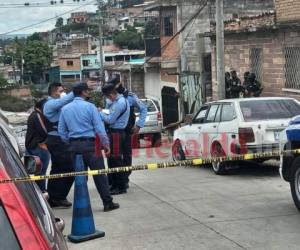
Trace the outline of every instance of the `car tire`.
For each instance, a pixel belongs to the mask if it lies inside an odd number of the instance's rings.
[[[181,144],[179,140],[176,140],[172,147],[172,157],[174,161],[181,161],[186,159],[184,151]]]
[[[157,134],[153,134],[152,137],[152,147],[160,147],[161,145],[161,134],[159,133],[155,133]]]
[[[212,162],[212,167],[215,174],[220,175],[225,175],[227,173],[227,169],[226,168],[228,164],[227,162]],[[226,155],[220,144],[215,144],[217,145],[213,146],[211,155],[213,156],[211,157],[222,157]]]
[[[292,165],[292,169],[290,181],[290,185],[292,197],[295,204],[299,212],[300,212],[300,156],[299,156],[293,161]]]

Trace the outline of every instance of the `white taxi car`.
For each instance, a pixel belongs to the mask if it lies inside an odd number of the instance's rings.
[[[189,158],[201,157],[203,158],[217,156],[225,156],[248,153],[268,152],[274,150],[278,150],[279,146],[280,133],[287,127],[291,118],[300,114],[300,103],[296,100],[292,98],[276,97],[269,97],[261,98],[228,99],[209,103],[201,107],[190,123],[178,129],[174,132],[172,152],[173,159],[178,160]],[[233,162],[223,162],[219,163],[215,162],[213,164],[213,169],[216,174],[224,174],[228,168],[233,167]]]

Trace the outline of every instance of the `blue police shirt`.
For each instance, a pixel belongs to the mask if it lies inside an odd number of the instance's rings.
[[[74,100],[74,96],[73,92],[71,92],[65,96],[58,99],[52,98],[54,97],[49,96],[47,101],[44,106],[43,111],[43,112],[45,116],[49,121],[54,123],[59,121],[60,116],[62,107]],[[59,136],[58,132],[56,131],[52,131],[48,133],[50,135]]]
[[[136,107],[139,112],[140,113],[138,121],[136,123],[137,126],[141,128],[144,127],[145,122],[147,115],[147,107],[137,96],[137,95],[131,92],[129,92],[129,93],[126,99],[127,99],[130,107]],[[112,104],[112,102],[108,99],[106,99],[106,109],[109,109]]]
[[[133,93],[129,92],[127,99],[131,107],[133,106],[137,108],[140,114],[139,117],[138,121],[136,123],[137,126],[141,128],[144,127],[145,122],[147,114],[147,108],[145,104]]]
[[[98,113],[99,113],[95,105],[86,101],[80,97],[75,97],[74,101],[62,108],[62,111],[59,122],[58,129],[59,134],[63,140],[68,140],[72,138],[84,138],[82,137],[91,138],[95,138],[96,133],[100,136],[101,144],[108,146],[109,144],[109,140],[106,133],[103,122],[100,118]]]
[[[100,112],[100,115],[102,119],[105,123],[109,124],[111,128],[116,129],[124,129],[127,125],[130,113],[130,107],[128,102],[124,96],[122,95],[118,95],[115,101],[111,103],[109,107],[110,113],[108,114],[103,113],[105,112]]]

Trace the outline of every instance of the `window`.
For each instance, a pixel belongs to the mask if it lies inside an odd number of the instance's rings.
[[[263,52],[262,48],[251,48],[250,51],[250,64],[251,72],[255,74],[256,75],[256,79],[261,82],[262,81],[263,65]]]
[[[254,101],[241,101],[240,106],[245,122],[251,121],[266,120],[291,118],[295,116],[300,114],[300,105],[296,101],[292,100],[258,100]]]
[[[108,62],[112,62],[113,61],[113,57],[111,56],[107,56],[106,58],[105,56],[105,61]]]
[[[285,83],[285,87],[287,88],[296,89],[300,89],[300,70],[299,72],[300,64],[300,47],[285,47],[284,50],[285,62],[284,69],[286,82]]]
[[[89,66],[90,62],[89,60],[83,60],[83,66],[85,67]]]
[[[225,104],[224,106],[223,104],[222,111],[221,120],[222,122],[231,121],[234,119],[235,115],[235,113],[233,105],[229,104]]]
[[[67,62],[67,66],[73,66],[73,61],[69,60]]]
[[[215,119],[215,122],[220,122],[221,120],[221,112],[222,108],[221,107],[223,106],[220,105],[217,112]]]
[[[203,122],[205,119],[208,108],[208,106],[204,106],[206,107],[202,107],[198,113],[195,117],[193,121],[193,123],[203,123]]]
[[[173,36],[173,26],[172,17],[164,17],[163,24],[164,24],[163,29],[164,27],[164,35],[167,36]]]
[[[214,122],[215,120],[216,115],[219,105],[212,105],[209,110],[206,120],[206,122]]]

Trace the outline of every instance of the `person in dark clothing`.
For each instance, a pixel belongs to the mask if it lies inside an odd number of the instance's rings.
[[[73,161],[74,161],[76,153],[82,155],[86,169],[88,167],[93,170],[105,169],[104,161],[102,156],[96,156],[95,147],[95,143],[96,133],[100,138],[100,143],[107,156],[110,152],[109,141],[102,121],[97,110],[96,106],[86,101],[90,96],[90,89],[86,83],[80,83],[74,86],[73,91],[75,97],[74,101],[64,107],[61,114],[59,122],[58,131],[63,140],[70,142]],[[93,176],[94,182],[102,200],[105,212],[119,208],[119,204],[112,202],[113,199],[110,194],[107,176],[105,175],[98,175]],[[72,165],[76,165],[75,161]]]
[[[35,104],[34,111],[30,115],[27,122],[27,130],[26,134],[25,141],[26,154],[36,156],[40,158],[42,165],[42,169],[40,175],[45,175],[49,164],[50,158],[50,154],[45,143],[47,136],[47,131],[45,127],[44,120],[42,112],[43,106],[47,99],[42,99]],[[46,180],[37,181],[37,185],[38,185],[42,192],[46,192]]]
[[[67,104],[74,100],[74,96],[73,91],[66,95],[64,92],[64,89],[61,83],[53,83],[49,85],[48,92],[49,95],[43,109],[44,117],[45,115],[46,126],[48,134],[47,139],[47,146],[49,151],[51,155],[51,169],[50,174],[58,174],[72,172],[74,171],[70,148],[69,144],[63,141],[60,137],[58,133],[58,126],[59,118],[61,113],[61,109]],[[72,203],[67,200],[67,196],[71,188],[74,181],[74,177],[67,177],[69,178],[57,179],[50,179],[48,182],[47,190],[49,194],[49,203],[51,207],[62,208],[68,208],[72,206]]]
[[[231,85],[232,85],[230,73],[229,72],[225,72],[225,95],[226,99],[232,98],[231,97]]]
[[[260,82],[256,80],[256,75],[254,73],[250,73],[252,74],[249,74],[247,84],[245,86],[245,92],[247,97],[259,97],[263,89]]]
[[[231,70],[231,85],[230,89],[231,94],[231,98],[240,98],[241,94],[242,92],[243,94],[243,88],[241,84],[241,80],[238,78],[237,73],[237,72],[233,70],[232,72]]]

